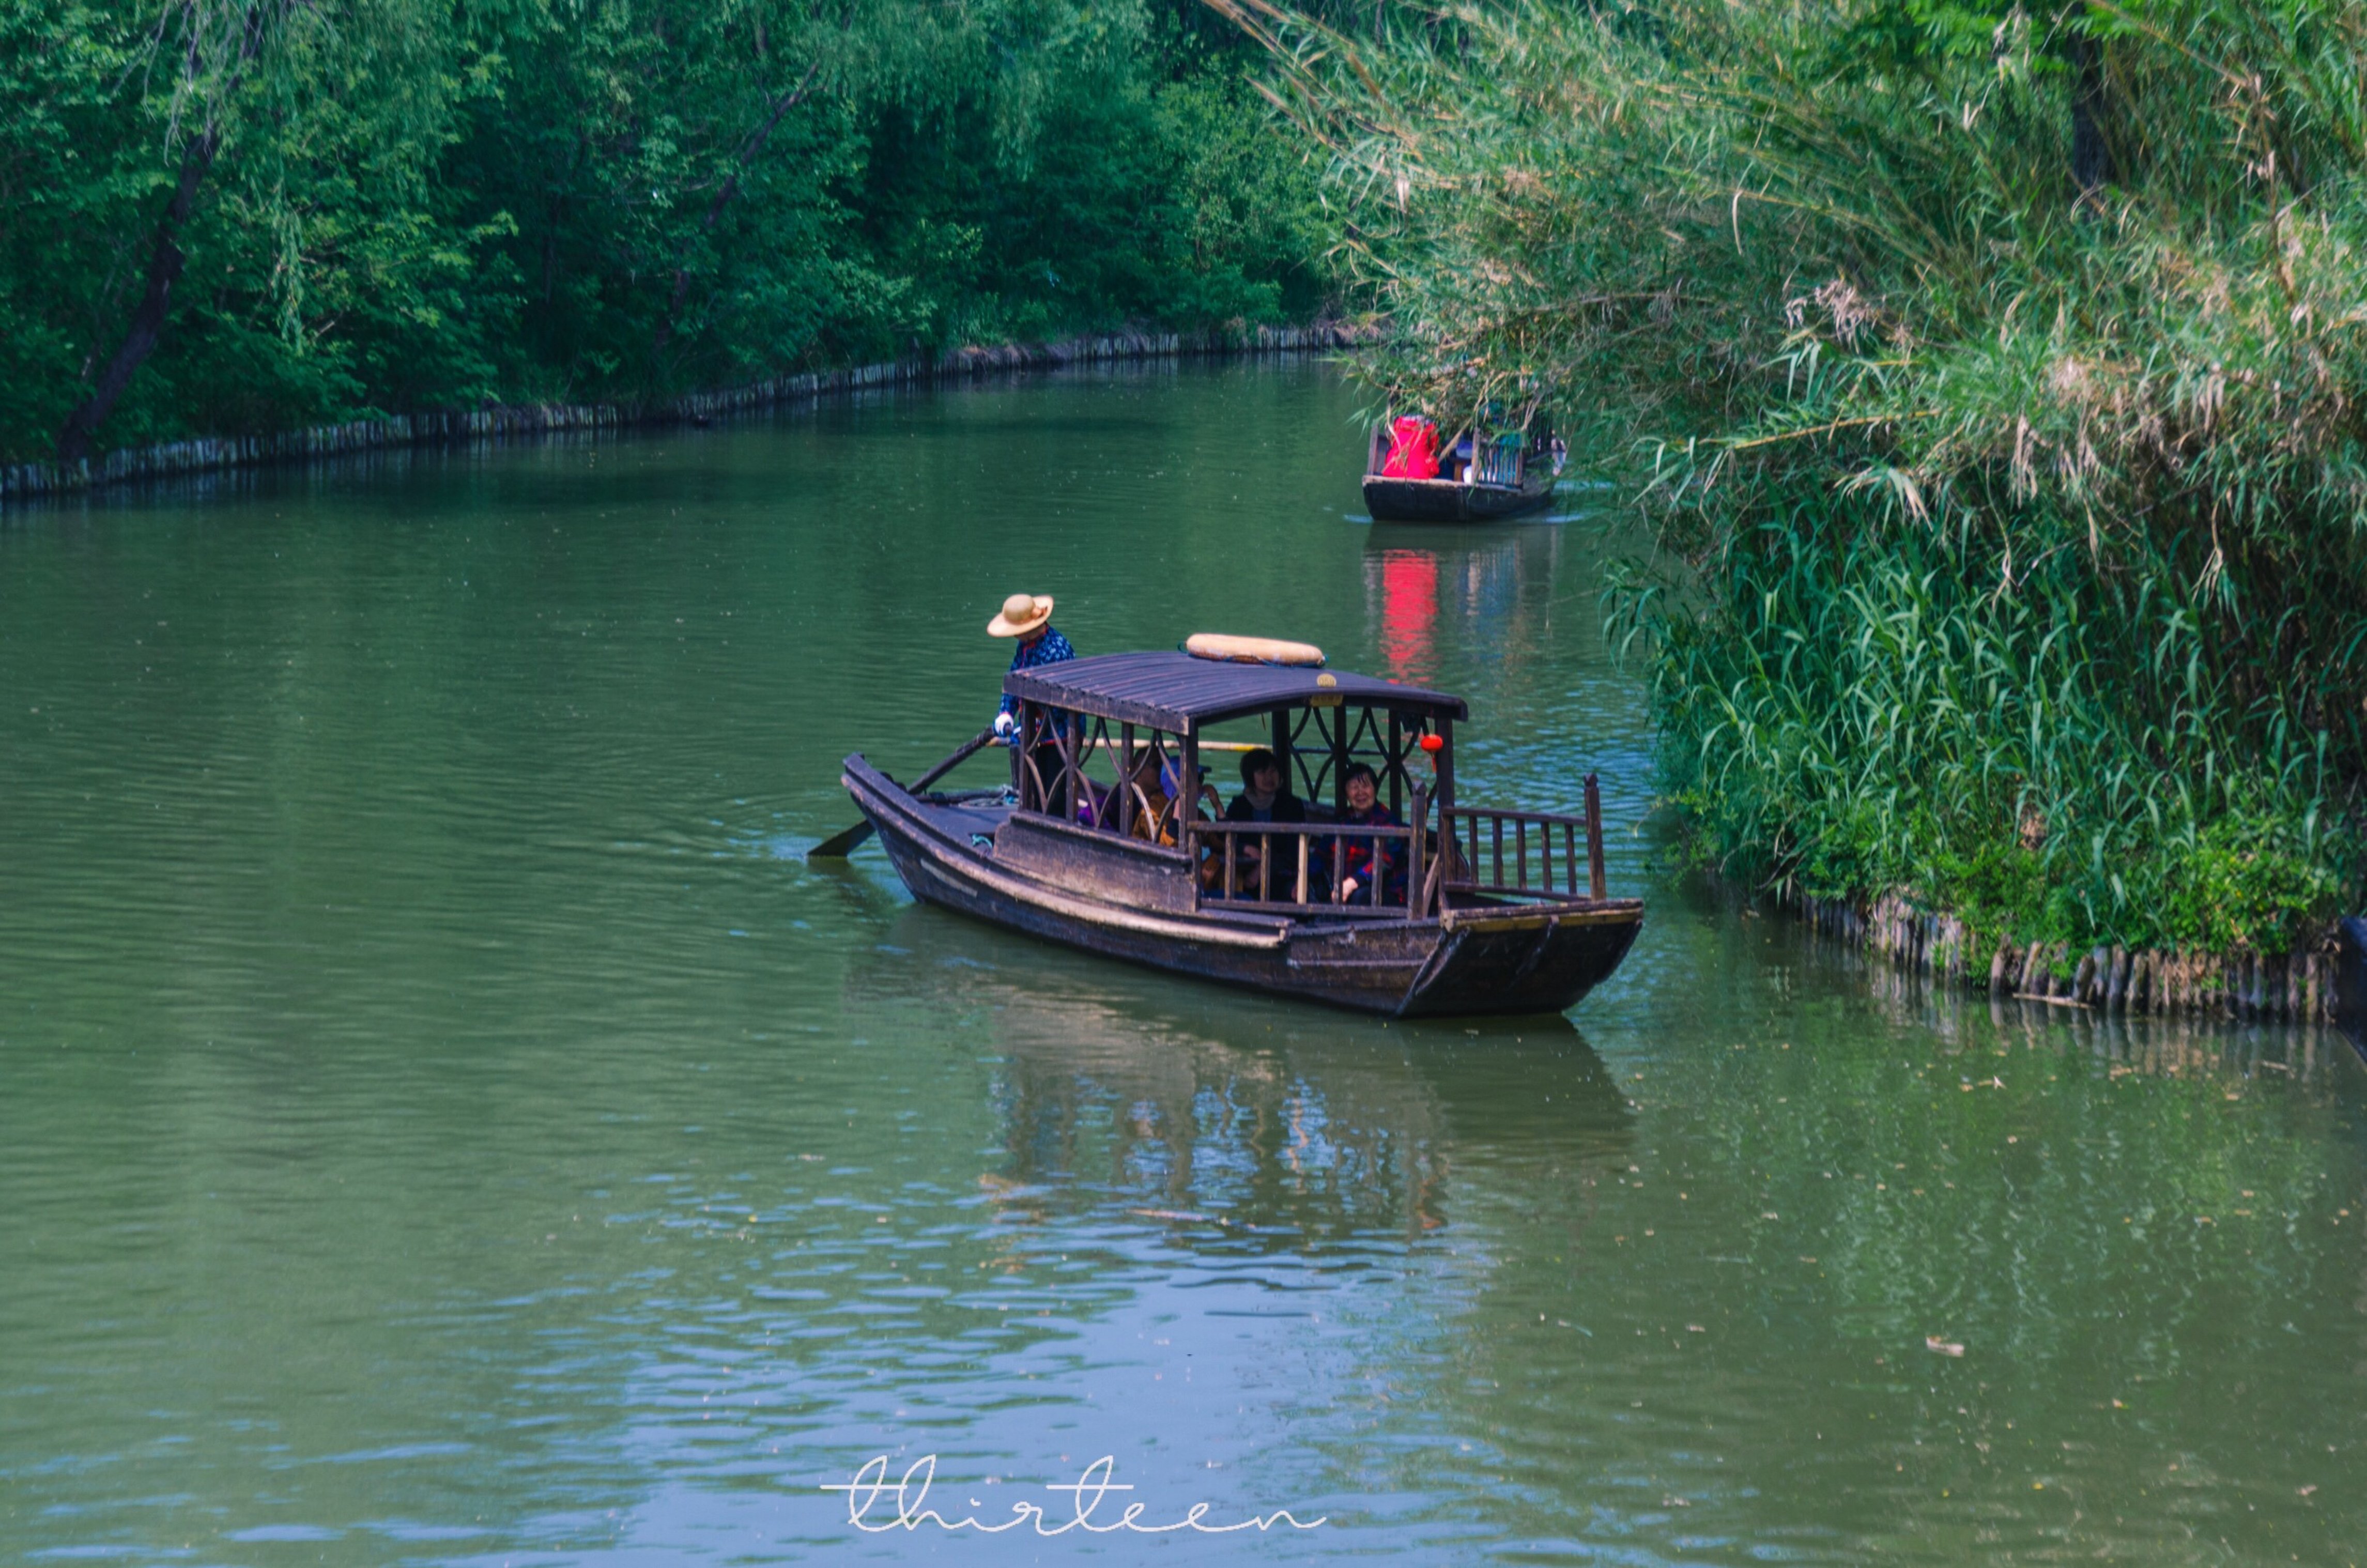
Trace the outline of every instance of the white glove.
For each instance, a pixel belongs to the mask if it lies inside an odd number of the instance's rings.
[[[1014,716],[1008,711],[998,713],[992,727],[998,741],[1007,742],[1015,730],[1016,722]]]

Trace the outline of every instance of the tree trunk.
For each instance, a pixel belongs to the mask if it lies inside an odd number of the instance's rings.
[[[2101,45],[2091,36],[2075,32],[2069,38],[2068,55],[2074,80],[2072,108],[2071,169],[2078,190],[2078,204],[2083,208],[2098,205],[2103,187],[2114,177],[2111,151],[2103,131],[2109,91]]]
[[[57,439],[57,456],[62,462],[74,463],[87,456],[100,426],[161,337],[170,307],[172,292],[187,258],[177,241],[221,148],[223,106],[237,90],[260,45],[265,17],[263,3],[250,5],[243,18],[239,51],[219,102],[209,109],[203,130],[186,149],[174,194],[154,230],[145,287],[122,341],[101,372],[89,396],[71,413]],[[191,40],[191,71],[195,71],[197,43]]]
[[[651,352],[653,366],[670,344],[680,312],[685,302],[691,278],[689,253],[694,245],[711,232],[738,190],[742,174],[761,151],[782,119],[806,97],[821,65],[816,59],[797,85],[771,101],[767,118],[747,141],[732,170],[710,201],[695,235],[685,244],[674,268],[666,308],[654,335]]]
[[[107,364],[88,398],[72,412],[57,440],[59,460],[72,464],[87,455],[98,429],[134,375],[159,341],[170,304],[171,292],[187,259],[176,240],[218,150],[219,131],[210,128],[186,151],[175,194],[155,229],[145,289],[122,342]]]

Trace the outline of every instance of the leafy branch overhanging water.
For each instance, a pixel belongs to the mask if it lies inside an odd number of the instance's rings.
[[[1329,149],[1342,257],[1403,332],[1367,369],[1392,398],[1454,410],[1554,387],[1565,410],[1597,409],[1592,443],[1653,521],[1658,551],[1620,584],[1618,625],[1653,650],[1666,790],[1687,812],[1704,858],[1759,884],[1830,896],[1901,890],[2015,937],[2282,949],[2358,891],[2360,783],[2367,772],[2367,476],[2360,411],[2367,385],[2367,4],[2293,0],[2101,0],[2043,10],[1924,0],[1801,0],[1768,6],[1514,0],[1349,29],[1252,0],[1210,0],[1263,40],[1279,63],[1270,90]]]

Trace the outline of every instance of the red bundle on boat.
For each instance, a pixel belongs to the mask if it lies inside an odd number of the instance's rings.
[[[1430,479],[1437,476],[1436,427],[1432,422],[1420,416],[1409,415],[1393,418],[1390,426],[1390,446],[1380,472],[1385,478]]]

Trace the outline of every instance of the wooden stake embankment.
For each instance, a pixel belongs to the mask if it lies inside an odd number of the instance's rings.
[[[2336,929],[2322,932],[2302,950],[2285,954],[2132,949],[2113,945],[2078,949],[2035,942],[2022,946],[1999,942],[1976,953],[1960,919],[1920,908],[1895,892],[1863,904],[1842,900],[1795,899],[1788,905],[1818,933],[1935,983],[2010,998],[2110,1013],[2158,1014],[2240,1020],[2337,1021],[2341,1009]]]
[[[540,403],[425,412],[255,437],[194,439],[109,452],[95,460],[0,466],[0,506],[124,483],[427,445],[457,445],[537,437],[561,432],[606,431],[689,423],[873,390],[1081,364],[1187,358],[1228,358],[1335,350],[1370,342],[1377,334],[1364,325],[1331,324],[1289,328],[1263,327],[1203,334],[1113,334],[1039,344],[959,347],[939,357],[783,376],[645,405]]]

